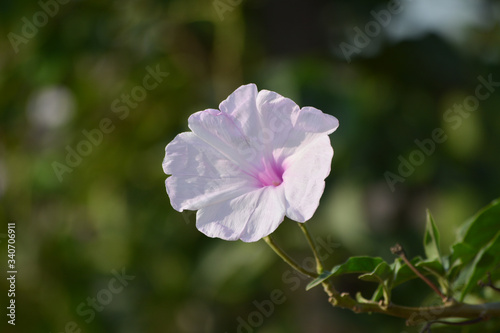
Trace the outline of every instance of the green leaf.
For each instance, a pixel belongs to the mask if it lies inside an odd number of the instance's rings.
[[[477,251],[481,249],[486,244],[492,240],[495,236],[495,231],[500,230],[500,200],[498,199],[480,211],[466,223],[462,231],[462,238],[461,242],[465,243]]]
[[[308,290],[320,284],[327,279],[331,277],[340,275],[344,274],[357,273],[365,273],[373,271],[383,260],[378,257],[371,257],[361,256],[359,257],[351,257],[344,263],[333,267],[331,271],[327,271],[323,272],[320,276],[312,281],[307,285],[306,290]]]
[[[359,279],[366,281],[374,282],[378,282],[382,283],[389,280],[392,280],[393,275],[393,271],[389,264],[383,261],[372,271],[359,276]]]
[[[417,278],[417,277],[413,271],[399,258],[396,258],[394,264],[392,265],[396,267],[394,269],[395,275],[393,281],[393,287],[394,287],[412,279]],[[410,261],[414,266],[422,261],[423,261],[421,257],[415,257]]]
[[[367,299],[366,299],[362,296],[361,292],[357,292],[355,296],[356,301],[359,303],[369,303],[372,301]]]
[[[379,285],[373,294],[371,300],[373,302],[378,302],[384,295],[384,286],[380,284]]]
[[[437,277],[444,277],[445,273],[445,270],[440,260],[436,259],[432,260],[428,260],[422,261],[416,264],[416,268],[425,275],[425,271],[429,272]]]
[[[382,258],[377,257],[358,256],[360,257],[351,257],[343,264],[335,266],[332,270],[332,274],[336,276],[341,274],[358,273],[363,273],[370,272],[376,268],[381,262],[384,262]]]
[[[429,210],[427,210],[427,218],[426,229],[424,237],[424,247],[425,253],[428,259],[432,260],[437,259],[442,262],[439,244],[440,238],[439,232],[436,226],[432,216]]]
[[[441,263],[438,259],[430,260],[424,260],[420,257],[415,257],[410,261],[414,267],[415,266],[418,271],[424,275],[428,275],[432,274],[441,279],[445,273],[445,271]],[[392,288],[393,288],[403,283],[418,277],[409,266],[403,263],[401,259],[398,258],[393,265],[395,274],[394,279],[392,283]]]
[[[332,272],[328,271],[323,271],[318,277],[312,281],[306,286],[306,290],[308,290],[320,284],[324,281],[333,276]]]
[[[470,261],[474,258],[477,253],[477,250],[471,246],[465,243],[457,243],[452,246],[452,251],[450,255],[450,266],[452,267],[456,264],[457,260],[460,263],[465,263]]]
[[[461,270],[465,265],[473,260],[476,255],[478,251],[472,247],[464,243],[457,243],[452,246],[452,251],[448,258],[449,262],[449,268],[447,273],[447,277],[449,281],[453,281],[457,277]]]
[[[485,276],[487,272],[495,268],[500,262],[500,231],[498,231],[493,239],[480,250],[471,266],[467,271],[466,283],[461,295],[460,301],[462,301],[468,292],[475,286],[476,286],[478,281]]]
[[[416,267],[418,271],[425,275],[428,273],[436,277],[438,283],[439,283],[441,291],[448,295],[450,291],[450,284],[446,277],[446,271],[444,267],[442,262],[437,259],[433,260],[429,260],[423,261],[417,264]]]
[[[500,199],[497,199],[481,210],[464,224],[459,232],[458,241],[452,245],[452,249],[451,254],[447,257],[449,264],[447,275],[448,280],[453,282],[454,286],[465,293],[469,292],[472,285],[465,292],[462,286],[467,286],[471,280],[475,266],[474,262],[480,259],[479,254],[484,247],[491,242],[496,235],[496,231],[500,230]]]
[[[366,281],[375,282],[379,283],[382,287],[383,294],[386,305],[390,303],[390,296],[391,286],[394,275],[393,268],[383,260],[372,272],[364,274],[358,277],[360,279]]]

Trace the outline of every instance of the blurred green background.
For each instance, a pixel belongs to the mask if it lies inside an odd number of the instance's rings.
[[[195,229],[194,214],[173,211],[165,190],[161,165],[165,146],[178,133],[187,130],[187,116],[204,108],[214,108],[241,84],[252,82],[291,98],[301,106],[312,105],[339,118],[340,128],[330,137],[336,153],[320,207],[309,224],[313,233],[329,244],[328,265],[336,265],[351,255],[378,255],[392,261],[389,247],[401,241],[410,257],[424,253],[421,244],[426,208],[430,208],[441,231],[444,249],[455,239],[455,227],[499,195],[500,91],[493,91],[474,111],[460,117],[460,124],[446,121],[445,112],[475,94],[479,75],[500,83],[500,5],[492,1],[403,0],[398,11],[392,14],[386,1],[271,0],[161,1],[24,1],[4,1],[0,5],[0,131],[1,269],[7,271],[7,222],[17,222],[16,326],[7,325],[5,314],[0,322],[1,332],[178,332],[183,333],[236,332],[290,333],[351,332],[416,332],[417,328],[405,327],[403,320],[374,315],[356,315],[330,306],[320,288],[305,292],[306,280],[300,279],[262,242],[248,244],[207,238]],[[384,173],[398,173],[400,157],[407,159],[418,147],[414,141],[429,139],[436,128],[443,128],[448,138],[407,177],[391,190]],[[310,256],[299,229],[290,221],[285,221],[276,232],[277,241],[301,262]],[[427,287],[417,281],[394,291],[395,301],[411,306],[426,298]],[[360,291],[368,298],[374,286],[351,279],[336,281],[340,291]],[[145,76],[152,71],[161,71],[154,89],[143,89]],[[283,302],[258,313],[258,305],[270,300],[274,290]],[[73,157],[73,166],[68,166],[67,155],[69,150],[82,150],[86,156]],[[7,306],[7,281],[1,278],[2,309]],[[119,285],[114,275],[124,272],[129,278]],[[94,133],[94,144],[84,144],[86,133]],[[343,42],[355,47],[346,59]]]

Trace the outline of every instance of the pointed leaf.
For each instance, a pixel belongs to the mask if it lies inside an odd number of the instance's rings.
[[[424,248],[427,258],[431,260],[436,259],[442,260],[441,257],[439,245],[440,237],[439,232],[436,226],[432,216],[429,210],[427,210],[427,218],[426,229],[424,237]]]
[[[497,199],[480,211],[466,223],[462,231],[462,242],[477,250],[481,249],[486,244],[492,240],[495,236],[495,232],[492,232],[500,229],[500,199]]]
[[[447,277],[449,281],[454,281],[464,266],[472,261],[476,255],[478,251],[473,248],[465,243],[457,243],[452,246],[452,251],[448,258],[449,262],[449,268],[447,273]]]
[[[461,295],[460,301],[462,301],[468,292],[475,286],[476,286],[478,281],[485,276],[487,272],[494,269],[500,262],[500,230],[493,239],[480,250],[471,266],[467,271],[466,283]]]
[[[468,286],[468,282],[472,277],[476,261],[480,260],[479,255],[484,246],[490,243],[496,235],[496,231],[500,230],[500,199],[497,199],[481,210],[464,224],[459,231],[458,241],[452,245],[452,251],[448,258],[449,264],[447,275],[448,280],[453,282],[455,288],[461,289],[465,293],[470,292],[469,288],[465,291],[462,286]]]
[[[332,272],[328,271],[323,271],[318,277],[312,281],[306,286],[306,290],[308,290],[320,284],[324,281],[333,276]]]
[[[357,273],[365,273],[373,271],[383,260],[378,257],[369,257],[363,256],[361,257],[351,257],[344,263],[333,267],[331,271],[327,271],[323,272],[320,276],[312,281],[307,285],[306,290],[308,290],[320,284],[327,279],[331,277],[340,275],[344,274]]]

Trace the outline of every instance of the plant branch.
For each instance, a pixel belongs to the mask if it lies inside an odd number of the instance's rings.
[[[271,236],[267,236],[263,238],[265,241],[277,255],[281,257],[284,261],[294,269],[299,272],[303,274],[312,278],[317,278],[318,274],[309,271],[300,266],[277,245],[274,240]]]
[[[328,288],[328,283],[324,281],[323,286],[325,291],[330,297],[329,302],[333,305],[340,308],[349,309],[356,313],[378,313],[407,319],[407,325],[415,325],[446,318],[485,318],[500,317],[500,302],[481,304],[476,305],[457,302],[449,302],[441,306],[421,307],[411,307],[393,304],[385,305],[374,302],[358,302],[347,293],[337,294],[331,292]]]
[[[470,304],[458,302],[452,299],[443,298],[444,304],[439,306],[419,307],[412,307],[394,304],[395,303],[383,304],[379,302],[367,301],[359,302],[347,293],[340,293],[335,290],[328,280],[322,282],[323,288],[325,292],[329,297],[329,301],[333,306],[351,310],[356,313],[378,313],[406,319],[407,325],[416,325],[428,323],[432,326],[432,323],[443,323],[448,324],[448,322],[440,321],[440,319],[451,318],[465,318],[470,320],[461,322],[460,325],[472,324],[484,320],[495,317],[500,317],[500,302],[481,304]],[[402,258],[409,267],[415,269],[414,272],[419,276],[421,275],[408,260],[405,255],[403,249],[400,247],[393,250],[399,255],[403,254]]]
[[[316,244],[311,235],[306,224],[307,223],[298,223],[299,228],[301,229],[305,236],[312,251],[315,258],[316,264],[316,269],[318,274],[319,274],[323,273],[324,269],[324,267],[318,253]]]

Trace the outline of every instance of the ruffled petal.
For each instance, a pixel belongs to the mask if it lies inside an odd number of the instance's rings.
[[[191,132],[185,132],[176,136],[173,141],[168,144],[165,149],[165,156],[162,165],[164,172],[169,175],[184,176],[199,176],[217,178],[239,177],[244,174],[240,168],[235,163],[231,161],[224,155]]]
[[[239,166],[227,159],[224,155],[192,133],[186,132],[176,136],[172,142],[168,144],[165,150],[165,156],[162,167],[165,173],[173,175],[166,180],[166,188],[173,208],[179,211],[186,209],[193,210],[222,201],[234,198],[255,189],[255,179],[242,171]]]
[[[335,117],[325,113],[313,107],[303,107],[300,111],[296,123],[295,127],[302,130],[306,132],[320,134],[331,134],[338,128],[339,124],[338,120]]]
[[[231,118],[236,127],[244,134],[249,145],[244,149],[245,157],[250,160],[257,156],[272,157],[272,153],[276,148],[281,148],[288,138],[290,130],[292,130],[300,109],[292,100],[284,97],[277,93],[271,91],[265,90],[258,92],[255,84],[249,84],[239,88],[224,101],[220,105],[220,109]]]
[[[258,110],[256,104],[256,100],[258,93],[257,88],[255,84],[249,84],[238,87],[227,99],[220,103],[219,107],[222,112],[230,116],[236,126],[249,138],[255,137],[259,132],[259,128],[260,122]]]
[[[338,128],[339,122],[336,118],[312,107],[303,107],[298,113],[296,117],[292,117],[293,127],[287,134],[286,140],[280,140],[285,142],[282,145],[276,144],[274,155],[277,160],[282,161],[291,156],[299,152],[299,150],[315,140],[319,137],[330,134]]]
[[[283,220],[285,215],[285,207],[284,190],[283,186],[274,187],[270,186],[261,188],[245,194],[236,198],[200,209],[197,213],[197,228],[209,237],[215,237],[227,240],[235,240],[240,239],[246,242],[255,242],[273,232]]]
[[[167,179],[165,183],[172,207],[176,210],[180,212],[184,210],[195,210],[227,200],[238,197],[245,193],[253,191],[256,188],[252,184],[253,179],[247,179],[246,177],[238,178],[222,178],[216,179],[204,177],[182,177],[172,176]]]
[[[254,162],[257,157],[257,153],[251,146],[248,139],[240,129],[234,122],[232,118],[226,114],[217,110],[210,109],[198,112],[190,116],[188,120],[189,127],[193,132],[197,136],[211,146],[226,158],[238,166],[247,173],[251,173],[255,171],[255,167]]]
[[[333,153],[329,137],[326,135],[322,135],[305,145],[300,147],[300,151],[287,159],[284,166],[285,171],[283,175],[283,184],[285,188],[285,195],[287,203],[287,208],[286,215],[291,219],[298,222],[304,222],[310,219],[313,215],[317,208],[325,186],[324,180],[330,172]]]
[[[263,90],[258,93],[257,100],[257,106],[261,123],[256,125],[256,136],[261,146],[268,147],[271,152],[281,149],[286,143],[297,119],[300,109],[297,104],[290,99],[284,97],[274,92],[266,90]]]

